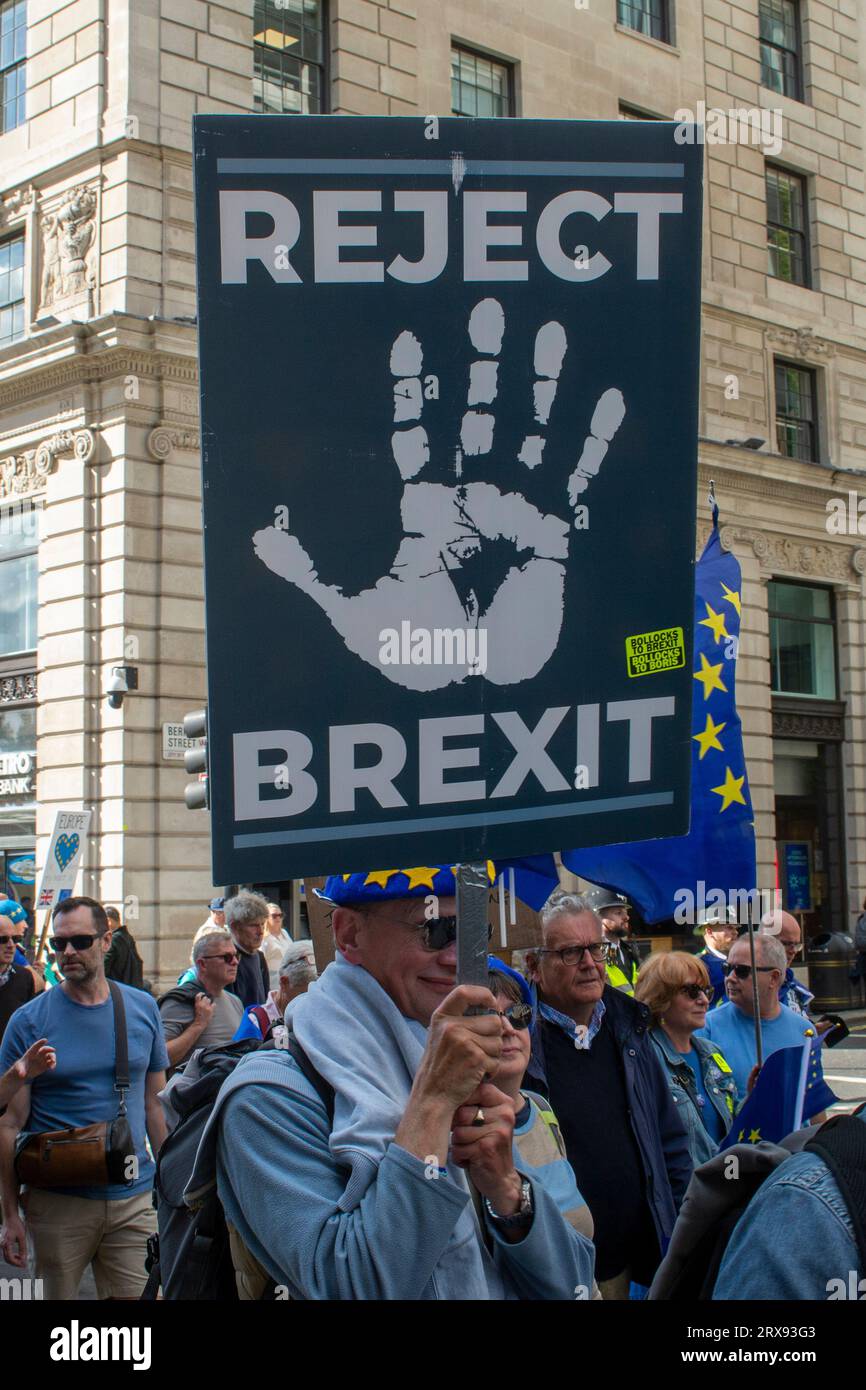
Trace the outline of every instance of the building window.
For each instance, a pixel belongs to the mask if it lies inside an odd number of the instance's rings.
[[[771,581],[768,586],[772,690],[774,694],[802,696],[831,700],[837,699],[834,627],[831,590],[789,582]]]
[[[801,53],[798,5],[797,0],[760,0],[759,10],[761,73],[761,85],[795,100],[802,100]]]
[[[5,346],[24,335],[24,237],[18,237],[0,243],[0,347]]]
[[[665,43],[670,43],[669,7],[668,0],[618,0],[617,11],[618,22],[624,26]]]
[[[618,110],[618,116],[620,120],[637,121],[659,121],[666,118],[647,112],[620,102]]]
[[[270,114],[316,114],[326,110],[325,60],[325,7],[321,0],[256,0],[254,14],[254,110]]]
[[[776,428],[778,452],[784,456],[805,461],[818,461],[817,401],[816,372],[810,369],[775,360]]]
[[[515,115],[513,69],[511,65],[461,47],[453,46],[451,55],[452,114],[473,117],[506,117]]]
[[[769,164],[766,168],[767,229],[770,275],[797,285],[808,286],[810,282],[807,236],[807,198],[806,179]]]
[[[25,118],[26,4],[26,0],[8,0],[0,6],[0,135],[22,124]]]
[[[37,645],[37,559],[39,510],[36,501],[19,502],[0,511],[0,619],[0,657],[35,650]]]

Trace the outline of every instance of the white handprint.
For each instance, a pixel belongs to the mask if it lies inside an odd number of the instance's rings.
[[[414,630],[485,628],[487,633],[487,680],[505,686],[536,676],[555,651],[562,626],[566,564],[573,511],[598,470],[625,415],[623,396],[617,388],[607,389],[597,401],[579,459],[568,481],[569,520],[542,513],[518,492],[503,493],[491,482],[463,481],[464,461],[492,454],[496,419],[486,408],[497,399],[499,358],[506,323],[499,301],[487,298],[474,307],[467,326],[476,357],[470,364],[467,402],[454,461],[457,482],[453,486],[413,481],[431,459],[428,434],[421,422],[425,404],[421,378],[423,360],[422,345],[408,329],[399,334],[392,346],[389,365],[393,380],[392,454],[405,486],[400,508],[404,534],[390,570],[371,589],[347,597],[338,586],[321,583],[309,556],[293,534],[272,525],[252,537],[256,554],[270,570],[312,597],[351,650],[396,683],[414,690],[435,690],[467,678],[470,665],[381,665],[381,633],[408,620]],[[540,327],[535,338],[533,402],[536,431],[524,437],[517,459],[531,470],[540,465],[567,345],[562,325],[552,321]],[[504,577],[490,596],[485,591],[485,558],[494,546],[506,556]]]

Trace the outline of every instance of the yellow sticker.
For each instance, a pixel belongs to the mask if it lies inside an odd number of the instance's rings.
[[[685,652],[683,628],[675,627],[628,637],[625,642],[628,672],[630,678],[681,668],[685,665]]]

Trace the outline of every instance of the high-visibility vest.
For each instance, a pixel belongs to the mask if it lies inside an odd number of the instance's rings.
[[[714,1052],[710,1055],[720,1071],[728,1075],[732,1075],[732,1070],[728,1063],[720,1052]],[[735,1104],[733,1096],[729,1092],[725,1092],[724,1099],[730,1115],[733,1117],[735,1109]]]
[[[630,978],[616,960],[609,960],[606,965],[606,973],[607,979],[611,986],[620,990],[630,996],[634,995],[634,985],[637,979],[638,967],[635,962],[631,962]]]

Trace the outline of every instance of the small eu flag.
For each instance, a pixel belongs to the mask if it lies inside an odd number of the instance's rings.
[[[802,1045],[780,1049],[772,1053],[764,1062],[753,1090],[735,1117],[730,1131],[720,1145],[720,1151],[736,1143],[757,1143],[763,1140],[778,1143],[787,1135],[798,1129],[812,1117],[837,1100],[823,1078],[820,1060],[820,1040],[807,1037]]]

